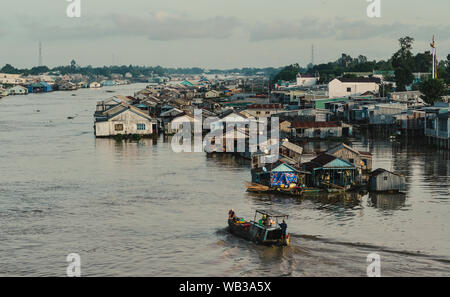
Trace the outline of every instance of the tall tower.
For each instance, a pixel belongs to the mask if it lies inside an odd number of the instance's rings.
[[[433,79],[437,79],[437,54],[435,40],[434,34],[433,36],[432,42],[430,45],[432,49],[432,61],[433,65],[432,66],[432,77]]]
[[[38,62],[38,66],[42,66],[42,44],[43,43],[39,42],[39,53]]]

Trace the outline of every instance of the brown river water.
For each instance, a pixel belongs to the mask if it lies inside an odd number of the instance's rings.
[[[419,146],[410,146],[359,136],[352,140],[354,146],[361,150],[370,150],[374,155],[374,168],[380,167],[401,172],[407,177],[407,194],[403,195],[347,194],[342,196],[295,199],[246,193],[243,181],[250,181],[250,165],[231,156],[208,157],[203,153],[173,153],[169,142],[160,137],[156,143],[149,139],[136,142],[117,143],[113,140],[95,138],[93,132],[93,115],[96,101],[113,96],[104,89],[4,97],[0,102],[0,276],[66,276],[67,254],[78,253],[81,258],[81,275],[86,276],[366,276],[368,253],[377,253],[381,256],[381,276],[450,276],[450,192],[450,153]],[[229,234],[226,229],[227,211],[233,207],[239,216],[251,218],[255,209],[264,208],[289,213],[288,228],[292,235],[292,245],[286,248],[258,246]],[[146,85],[131,85],[109,88],[118,94],[129,95]],[[308,152],[327,149],[329,143],[310,143],[304,148]]]

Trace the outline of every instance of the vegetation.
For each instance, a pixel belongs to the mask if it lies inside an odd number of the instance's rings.
[[[414,57],[411,51],[412,49],[413,38],[407,36],[399,39],[400,49],[393,55],[392,60],[392,64],[395,70],[395,81],[397,85],[397,91],[406,91],[406,86],[411,85],[414,80],[413,72],[415,65],[414,61]]]
[[[436,101],[440,101],[442,97],[442,96],[446,95],[447,88],[445,82],[441,79],[436,79],[430,78],[420,83],[419,88],[420,91],[422,92],[424,101],[429,104],[433,104]]]
[[[307,68],[303,68],[297,64],[293,64],[285,67],[277,74],[273,77],[272,82],[275,83],[280,80],[289,81],[294,81],[298,72],[312,74],[319,74],[320,78],[319,83],[327,83],[337,77],[355,77],[356,74],[348,72],[363,72],[386,71],[385,81],[392,81],[397,83],[397,91],[405,90],[407,86],[411,85],[414,79],[413,73],[431,73],[432,69],[432,55],[430,51],[427,51],[413,55],[411,51],[414,39],[407,36],[399,39],[400,48],[390,59],[377,61],[375,60],[371,61],[366,57],[362,55],[354,58],[349,55],[344,53],[336,61],[332,62],[315,65],[310,64]],[[450,84],[450,54],[445,61],[440,61],[438,68],[438,77],[443,79],[445,83]],[[392,75],[387,71],[393,71],[395,75]],[[414,87],[418,89],[419,85]]]

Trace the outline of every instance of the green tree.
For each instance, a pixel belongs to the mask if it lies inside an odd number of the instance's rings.
[[[73,59],[70,64],[70,67],[73,69],[75,69],[77,64],[75,60]]]
[[[0,72],[3,73],[12,74],[16,74],[20,73],[20,71],[11,65],[10,64],[6,64],[5,66],[0,69]]]
[[[294,64],[287,66],[281,70],[278,74],[274,76],[273,81],[274,83],[280,80],[286,81],[290,81],[295,80],[297,75],[300,71],[301,69],[299,65],[297,64]]]
[[[392,66],[394,67],[395,75],[395,81],[397,85],[397,90],[404,91],[408,85],[412,83],[414,79],[413,73],[414,65],[414,57],[411,51],[414,39],[408,36],[400,39],[399,38],[400,48],[393,56],[392,59]]]
[[[430,78],[420,83],[419,88],[419,89],[422,93],[424,96],[422,97],[426,103],[432,104],[436,101],[440,101],[442,97],[446,94],[446,90],[447,88],[445,82],[441,79],[434,79]]]

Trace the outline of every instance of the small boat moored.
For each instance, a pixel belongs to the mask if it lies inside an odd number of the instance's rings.
[[[289,245],[290,237],[287,231],[287,223],[288,215],[268,210],[256,210],[254,220],[249,222],[241,218],[236,217],[234,211],[230,209],[228,223],[230,232],[235,235],[262,245],[268,245],[287,246]]]

